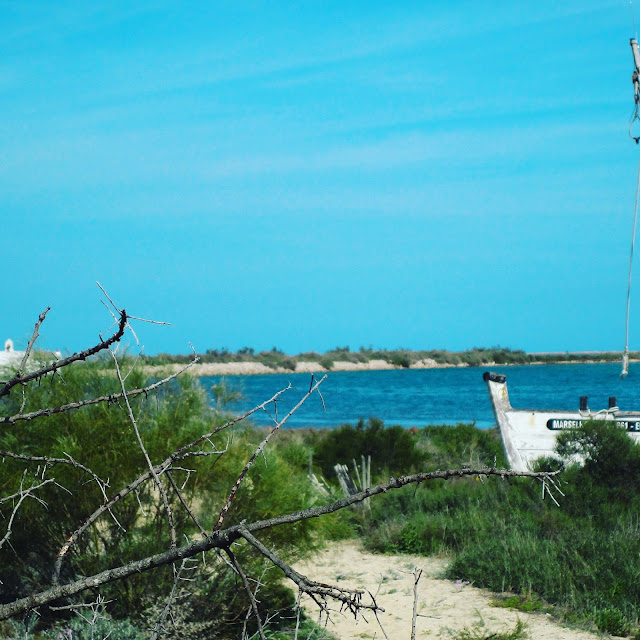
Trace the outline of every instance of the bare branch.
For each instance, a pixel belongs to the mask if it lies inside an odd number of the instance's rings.
[[[174,548],[177,543],[175,526],[172,509],[166,492],[155,470],[141,437],[126,391],[125,385],[123,380],[115,353],[111,352],[115,365],[116,373],[121,386],[130,421],[133,427],[140,448],[144,456],[155,484],[162,497],[169,523],[171,539],[171,547]]]
[[[235,555],[229,548],[225,548],[225,551],[229,557],[242,581],[244,587],[249,597],[250,605],[256,619],[258,629],[258,633],[261,640],[266,640],[264,633],[262,621],[259,613],[256,599],[252,591],[247,578],[240,564]]]
[[[99,287],[112,306],[115,311],[119,314],[121,315],[123,311],[117,307],[109,295],[99,281],[96,281],[97,286]]]
[[[48,416],[72,410],[105,402],[112,403],[124,397],[124,394],[120,392],[71,403],[52,408],[43,409],[24,414],[17,414],[13,416],[4,417],[0,417],[0,424],[13,423],[23,420],[28,421],[41,416]],[[143,388],[134,389],[126,392],[126,396],[131,398],[143,394],[147,394],[174,379],[196,364],[198,360],[197,357],[179,370],[179,371]]]
[[[171,484],[173,489],[187,513],[191,519],[198,528],[203,536],[207,537],[207,532],[201,524],[197,518],[184,499],[181,492],[171,474],[168,470],[166,474]]]
[[[9,394],[10,390],[18,384],[23,384],[42,377],[49,373],[54,372],[77,361],[83,361],[101,351],[108,348],[122,338],[126,327],[127,319],[126,311],[122,309],[117,331],[110,338],[97,344],[90,348],[67,357],[53,362],[25,375],[19,372],[15,375],[0,388],[0,398]]]
[[[211,431],[199,437],[195,440],[172,453],[170,457],[171,461],[178,461],[188,457],[194,454],[186,454],[189,450],[206,441],[215,435],[247,418],[256,412],[262,410],[266,406],[276,401],[282,394],[291,389],[291,384],[289,386],[275,393],[272,397],[242,414],[234,417],[222,425],[215,428]]]
[[[132,320],[136,320],[147,323],[160,325],[171,326],[171,323],[160,321],[152,320],[134,316],[127,316]],[[122,311],[115,304],[100,282],[96,281],[96,283],[110,303],[117,313],[120,314]]]
[[[101,478],[90,469],[84,465],[76,461],[70,456],[63,458],[58,458],[46,456],[34,456],[14,453],[8,451],[0,450],[0,458],[8,458],[30,462],[44,463],[47,466],[52,466],[58,464],[66,464],[75,467],[92,476],[92,477],[101,488],[108,487],[108,482],[103,481]]]
[[[168,326],[171,326],[171,323],[162,321],[158,321],[134,316],[129,316],[129,319],[147,323],[152,324]]]
[[[35,491],[43,486],[56,481],[53,479],[48,479],[36,485],[33,485],[25,490],[23,489],[24,477],[23,473],[19,492],[11,496],[4,499],[3,501],[13,498],[18,498],[18,502],[14,506],[7,525],[7,529],[5,534],[0,541],[0,549],[8,541],[12,534],[12,529],[14,520],[17,513],[24,500],[29,497],[34,498],[43,504],[44,504],[42,500],[34,495]]]
[[[240,527],[240,534],[264,556],[268,558],[273,564],[281,569],[285,575],[297,585],[300,590],[308,595],[319,605],[318,597],[324,599],[328,597],[338,601],[355,615],[362,609],[368,609],[381,611],[385,610],[377,606],[372,596],[372,604],[367,604],[362,602],[363,591],[337,587],[311,580],[296,571],[282,560],[252,535],[246,528]]]
[[[17,376],[21,377],[23,373],[29,356],[35,343],[35,342],[39,335],[39,329],[51,307],[47,307],[39,316],[34,328],[34,331],[25,351],[24,355],[18,368]]]
[[[411,640],[415,640],[416,636],[416,627],[418,612],[418,584],[422,576],[423,571],[418,569],[417,567],[414,567],[414,573],[413,571],[414,581],[414,593],[413,612],[412,621],[411,636]]]
[[[284,514],[256,522],[233,526],[221,531],[216,531],[207,537],[177,548],[173,548],[117,567],[33,594],[10,603],[0,605],[0,621],[58,599],[71,596],[91,588],[126,578],[132,575],[145,572],[212,549],[226,549],[245,532],[252,533],[329,514],[376,495],[411,484],[431,480],[470,476],[497,476],[502,478],[521,477],[541,478],[555,476],[558,472],[544,472],[516,471],[492,468],[440,470],[410,475],[392,479],[387,483],[375,486],[327,505],[314,506],[289,514]]]
[[[224,505],[220,513],[216,526],[214,530],[219,530],[223,523],[224,519],[230,508],[232,502],[244,478],[251,467],[260,454],[264,449],[270,439],[279,428],[288,421],[291,415],[301,407],[308,398],[320,385],[326,378],[326,374],[322,379],[315,383],[309,390],[281,421],[276,424],[255,451],[240,473],[230,492]]]
[[[189,558],[182,559],[179,569],[174,568],[174,581],[170,592],[163,608],[152,630],[150,640],[157,640],[161,631],[164,629],[164,622],[169,614],[174,601],[177,596],[178,588],[182,573],[186,570],[194,568],[188,566]]]

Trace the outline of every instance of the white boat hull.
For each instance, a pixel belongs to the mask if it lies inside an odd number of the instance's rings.
[[[506,376],[487,372],[482,376],[487,384],[496,422],[500,432],[506,456],[511,469],[517,471],[531,470],[534,462],[541,457],[557,457],[554,451],[558,434],[563,430],[578,427],[584,420],[595,419],[616,421],[621,428],[625,428],[630,436],[636,441],[640,441],[640,411],[621,411],[616,407],[596,412],[587,410],[579,411],[513,409],[510,404],[506,381]]]

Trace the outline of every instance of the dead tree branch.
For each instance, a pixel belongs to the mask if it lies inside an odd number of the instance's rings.
[[[127,324],[127,315],[124,309],[121,312],[117,331],[105,341],[102,341],[90,348],[67,357],[53,362],[27,374],[24,374],[19,371],[8,381],[4,383],[0,390],[0,398],[9,394],[12,388],[19,384],[24,384],[32,380],[40,379],[49,373],[54,372],[78,361],[83,361],[105,349],[107,349],[122,338]],[[33,335],[36,335],[41,323],[40,318]]]
[[[242,537],[273,563],[282,570],[286,577],[295,583],[301,592],[305,593],[311,597],[317,605],[326,610],[324,601],[328,598],[338,601],[355,616],[361,609],[370,609],[376,611],[385,611],[378,606],[373,599],[371,604],[362,603],[363,591],[338,587],[314,581],[299,573],[279,558],[274,552],[270,550],[258,540],[246,529],[241,527],[239,530]]]
[[[141,437],[136,420],[127,395],[124,381],[121,374],[117,358],[114,352],[110,350],[112,356],[114,361],[116,373],[119,381],[126,406],[129,419],[133,427],[137,441],[146,461],[155,485],[160,493],[163,501],[169,523],[171,540],[171,547],[174,548],[177,543],[176,531],[173,513],[167,494],[155,470]]]
[[[179,585],[182,579],[182,574],[186,571],[192,570],[196,567],[189,565],[190,558],[184,558],[177,570],[174,564],[174,580],[169,594],[162,610],[152,629],[150,640],[158,640],[163,630],[165,630],[165,620],[170,614],[173,603],[179,598]]]
[[[329,514],[374,496],[408,485],[432,480],[471,476],[497,476],[502,478],[525,477],[536,478],[551,477],[560,472],[524,472],[492,468],[475,469],[466,469],[440,470],[399,477],[329,504],[311,507],[299,511],[245,524],[235,525],[223,530],[217,531],[200,540],[156,554],[61,585],[56,586],[0,606],[0,621],[62,598],[72,596],[88,589],[126,578],[132,575],[149,571],[213,549],[224,549],[243,536],[244,531],[252,533]]]
[[[56,407],[42,409],[24,414],[20,413],[12,416],[0,417],[0,424],[11,424],[21,421],[29,421],[39,417],[48,416],[105,402],[111,404],[124,397],[124,393],[114,393],[111,394],[70,403]],[[126,392],[126,397],[131,398],[140,395],[146,395],[179,376],[193,366],[199,361],[196,356],[192,361],[173,374],[143,388],[134,389]]]
[[[225,551],[232,563],[237,573],[240,577],[244,588],[248,595],[250,602],[250,606],[256,619],[256,623],[258,628],[258,633],[261,640],[266,640],[264,633],[262,620],[259,613],[257,601],[242,567],[235,555],[228,547]]]
[[[414,592],[413,611],[412,619],[411,636],[411,640],[415,640],[416,636],[416,628],[418,613],[418,584],[422,576],[423,570],[418,570],[418,568],[414,566],[413,578],[414,576],[414,584],[413,588]]]
[[[23,488],[24,480],[24,475],[23,473],[20,489],[17,493],[2,500],[2,502],[17,498],[17,502],[14,506],[7,525],[7,529],[4,536],[0,540],[0,549],[11,538],[14,520],[22,504],[29,496],[41,502],[43,501],[35,495],[35,491],[50,483],[55,482],[55,479],[47,479],[26,489]]]
[[[23,357],[18,368],[17,376],[21,377],[24,371],[27,361],[32,350],[36,340],[39,336],[39,331],[40,327],[44,321],[48,312],[50,311],[50,307],[47,307],[40,315],[35,325],[33,333],[31,338],[28,344]]]
[[[242,470],[233,486],[221,511],[215,529],[216,531],[220,529],[223,523],[225,517],[229,510],[239,488],[245,476],[258,457],[262,452],[271,438],[282,425],[286,423],[293,413],[298,410],[320,385],[326,378],[326,374],[322,379],[315,383],[309,390],[281,421],[276,424],[257,448]]]

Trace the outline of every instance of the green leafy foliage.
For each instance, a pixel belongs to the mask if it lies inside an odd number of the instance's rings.
[[[616,636],[627,636],[630,631],[630,625],[628,620],[625,615],[621,610],[614,607],[606,607],[597,611],[595,615],[595,621],[598,628],[601,632],[610,634]]]
[[[512,609],[528,613],[543,610],[545,607],[544,603],[534,594],[524,594],[520,595],[514,595],[506,597],[497,598],[492,601],[493,606]]]
[[[369,418],[366,424],[362,418],[355,426],[347,424],[327,432],[314,443],[313,460],[325,478],[333,478],[335,474],[333,468],[335,464],[347,464],[350,468],[354,459],[359,463],[361,456],[372,456],[378,473],[395,474],[410,473],[425,457],[416,447],[416,440],[412,433],[399,426],[385,427],[383,421],[375,418]]]

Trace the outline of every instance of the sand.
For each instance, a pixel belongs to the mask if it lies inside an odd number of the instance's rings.
[[[377,602],[386,611],[378,615],[389,640],[410,639],[414,594],[414,568],[422,569],[423,573],[418,585],[418,612],[416,638],[450,638],[458,631],[480,623],[484,633],[512,630],[519,619],[525,623],[528,635],[534,640],[594,640],[601,635],[566,627],[544,612],[526,613],[491,605],[496,594],[462,583],[440,578],[448,562],[441,558],[400,555],[379,555],[365,552],[359,543],[350,541],[329,546],[310,559],[296,565],[296,569],[315,581],[372,591]],[[341,640],[375,638],[383,640],[384,636],[371,612],[356,621],[351,614],[334,611],[328,624],[329,630]],[[303,600],[303,607],[310,617],[317,620],[318,612],[316,605],[308,598]]]
[[[185,374],[196,376],[222,376],[267,374],[282,373],[289,374],[293,371],[281,367],[271,368],[259,362],[231,362],[229,363],[198,363],[188,369]],[[366,362],[334,361],[331,371],[367,371],[399,369],[403,367],[394,365],[384,360],[378,360],[374,359]],[[143,370],[150,375],[162,375],[179,371],[185,365],[172,364],[161,366],[144,366]],[[317,362],[311,361],[301,361],[296,363],[295,373],[320,373],[328,371]],[[425,359],[412,364],[411,369],[465,367],[468,365],[463,364],[459,365],[439,364],[433,360]],[[490,362],[485,366],[491,366]]]

